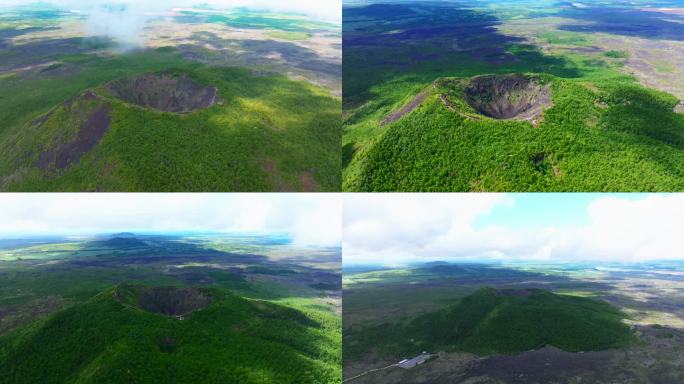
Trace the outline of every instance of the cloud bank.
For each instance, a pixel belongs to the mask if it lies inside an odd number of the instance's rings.
[[[84,235],[130,231],[135,232],[215,231],[231,233],[289,234],[296,244],[304,246],[314,245],[335,246],[341,243],[341,199],[339,195],[329,194],[235,194],[0,194],[0,236],[8,238],[32,235]]]
[[[345,264],[374,263],[393,265],[417,261],[444,260],[505,260],[642,262],[670,259],[684,259],[684,237],[680,234],[684,223],[684,196],[677,194],[642,195],[638,198],[619,195],[598,196],[585,206],[583,214],[587,216],[587,224],[567,224],[561,209],[555,225],[534,226],[534,212],[524,212],[518,225],[507,222],[497,223],[495,208],[505,206],[514,209],[525,209],[516,207],[516,195],[481,194],[432,194],[428,195],[344,195],[343,244]],[[565,194],[558,197],[556,204],[562,204],[565,199],[573,199],[573,194]],[[485,226],[478,225],[478,219],[488,215],[493,215]],[[548,210],[555,209],[549,200]]]

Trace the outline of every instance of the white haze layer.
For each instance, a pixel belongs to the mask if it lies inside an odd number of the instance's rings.
[[[112,193],[92,194],[68,193],[12,194],[0,194],[0,238],[18,238],[39,235],[89,235],[101,233],[128,232],[208,232],[278,234],[289,234],[297,245],[339,246],[341,242],[341,196],[337,194],[280,193],[276,194],[258,193],[200,194],[185,193],[165,194],[142,194]]]
[[[179,0],[175,1],[153,0],[47,0],[39,4],[52,5],[82,15],[86,18],[85,27],[85,33],[90,36],[103,36],[110,37],[123,46],[137,46],[145,44],[141,37],[146,25],[152,18],[169,13],[173,8],[189,8],[208,5],[219,10],[230,10],[237,7],[245,7],[256,10],[266,10],[276,12],[294,12],[304,14],[314,20],[341,24],[342,13],[341,6],[341,0],[297,0],[293,1],[271,0]],[[0,6],[0,13],[3,6],[9,7],[36,4],[31,0],[4,0]]]

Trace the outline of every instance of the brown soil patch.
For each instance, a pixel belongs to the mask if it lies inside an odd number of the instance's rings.
[[[303,192],[313,192],[317,190],[318,189],[318,185],[316,181],[311,173],[306,172],[301,174],[300,174],[299,178],[301,186]]]
[[[272,159],[266,159],[263,164],[262,168],[267,174],[268,179],[272,185],[274,190],[279,192],[286,191],[290,191],[294,190],[293,186],[288,181],[284,180],[278,169],[276,162]]]
[[[429,92],[421,92],[413,99],[399,110],[394,112],[387,116],[382,120],[381,125],[385,125],[394,122],[398,120],[415,109],[422,104],[427,97]]]
[[[202,86],[191,79],[186,75],[175,76],[174,74],[146,74],[139,77],[122,79],[110,82],[107,86],[108,90],[116,97],[126,102],[147,108],[151,108],[165,112],[182,113],[188,113],[193,111],[207,108],[220,102],[217,88],[210,86]]]
[[[511,74],[509,75],[485,75],[472,78],[465,88],[465,99],[475,110],[486,116],[502,120],[519,120],[534,121],[546,109],[552,105],[551,96],[551,86],[542,84],[540,78],[519,74]]]

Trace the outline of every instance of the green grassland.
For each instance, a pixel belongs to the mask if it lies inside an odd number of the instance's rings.
[[[42,76],[33,78],[7,77],[0,79],[0,154],[0,188],[10,191],[203,191],[340,190],[340,101],[325,90],[277,75],[257,76],[247,69],[208,67],[182,59],[172,48],[155,51],[132,52],[108,57],[93,55],[66,55],[57,57],[58,62],[76,66],[79,72],[68,77]],[[105,99],[110,106],[111,125],[96,147],[65,169],[46,171],[35,166],[42,150],[75,135],[74,116],[59,112],[61,103],[75,99],[87,89],[99,89],[108,81],[162,70],[185,74],[200,84],[214,86],[225,103],[184,115],[180,115],[139,108],[110,97]],[[50,111],[56,111],[47,124],[36,129],[35,121]],[[303,179],[310,179],[309,186],[303,185]]]
[[[470,25],[475,32],[482,23],[498,24],[499,20],[486,12],[424,7],[420,16],[408,7],[388,5],[384,8],[347,11],[351,18],[345,20],[345,33],[343,141],[343,190],[348,191],[674,191],[684,189],[684,115],[672,112],[678,101],[674,96],[638,85],[633,77],[621,73],[623,52],[606,52],[602,59],[567,50],[551,53],[484,28],[480,34],[459,36],[459,27]],[[449,110],[439,100],[440,91],[432,87],[433,81],[443,78],[462,78],[495,73],[540,73],[553,84],[552,107],[544,112],[542,122],[536,127],[527,122],[494,120],[480,116],[468,118]],[[581,48],[591,42],[591,34],[549,31],[540,38],[553,43]],[[429,95],[416,109],[394,122],[384,123],[386,117],[407,105],[423,91]],[[424,33],[415,38],[403,37],[402,32],[427,30],[425,26],[453,28],[454,32]],[[491,49],[489,56],[480,54]]]
[[[482,355],[506,353],[517,353],[550,345],[569,351],[588,351],[623,346],[629,343],[632,339],[629,329],[621,320],[626,316],[618,310],[605,303],[586,298],[559,295],[543,290],[525,290],[513,293],[487,288],[481,288],[453,305],[400,322],[393,322],[345,330],[345,342],[344,351],[345,359],[359,357],[374,349],[382,356],[398,356],[416,354],[422,351],[465,351]]]

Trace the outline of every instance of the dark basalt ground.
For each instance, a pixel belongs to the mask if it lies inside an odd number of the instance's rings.
[[[178,76],[164,73],[154,73],[132,78],[126,78],[110,82],[107,86],[108,90],[116,97],[126,102],[147,108],[151,108],[165,112],[186,113],[210,107],[219,100],[216,87],[210,86],[202,86],[185,75]]]
[[[552,104],[550,85],[542,84],[539,78],[520,74],[510,74],[508,75],[485,75],[472,78],[464,90],[466,101],[481,114],[497,119],[506,120],[510,119],[532,121]]]
[[[107,103],[100,101],[92,91],[87,91],[77,99],[69,100],[60,107],[63,108],[74,114],[81,114],[86,113],[81,124],[77,137],[71,141],[61,143],[52,148],[42,152],[39,158],[38,165],[41,169],[46,170],[53,167],[57,169],[63,169],[74,163],[78,163],[81,157],[98,144],[101,139],[108,130],[111,122],[109,114],[110,107]],[[92,101],[96,103],[95,107],[90,110],[84,110],[72,111],[72,107],[76,104],[82,105],[83,101]],[[45,121],[51,117],[51,112],[33,123],[40,127]]]
[[[184,315],[203,308],[211,304],[213,300],[212,296],[199,289],[195,288],[161,287],[150,287],[142,290],[139,297],[139,306],[146,310],[152,312],[175,316]]]

